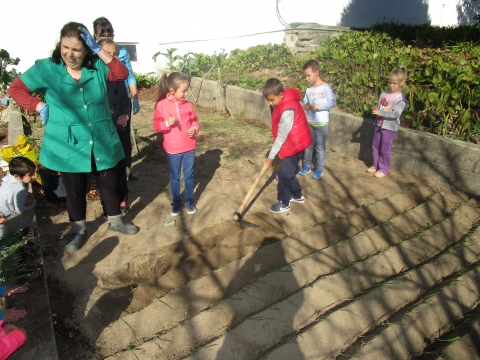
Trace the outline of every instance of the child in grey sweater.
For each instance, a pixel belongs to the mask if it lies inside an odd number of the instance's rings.
[[[9,173],[3,179],[0,189],[0,212],[6,219],[5,223],[0,223],[0,238],[7,234],[26,227],[31,227],[37,230],[37,226],[34,212],[34,208],[36,203],[32,193],[28,193],[28,184],[35,181],[35,177],[36,165],[29,159],[25,157],[15,157],[10,161],[9,168]]]
[[[392,145],[400,124],[400,117],[407,104],[407,100],[402,92],[404,86],[407,78],[407,69],[403,66],[399,66],[390,73],[388,84],[389,84],[389,89],[380,95],[377,106],[372,106],[372,114],[377,115],[377,118],[372,146],[373,150],[373,165],[367,169],[367,173],[371,173],[377,178],[382,178],[386,177],[389,171],[391,163]]]

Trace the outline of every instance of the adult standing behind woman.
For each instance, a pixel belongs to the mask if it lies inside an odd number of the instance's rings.
[[[92,170],[96,178],[109,219],[109,229],[126,234],[136,234],[140,228],[121,219],[117,163],[124,158],[124,153],[114,125],[111,120],[108,103],[106,81],[122,81],[129,75],[125,66],[98,45],[83,24],[70,22],[61,29],[60,40],[53,51],[50,58],[37,60],[34,65],[13,82],[8,91],[9,96],[21,106],[31,111],[38,111],[45,128],[39,160],[44,167],[60,172],[67,192],[67,208],[71,224],[71,234],[65,248],[68,252],[78,250],[86,240],[86,194],[88,190],[88,179]],[[46,103],[33,96],[32,92],[44,93]]]
[[[133,100],[132,106],[134,115],[140,111],[140,105],[138,99],[138,92],[136,78],[135,78],[128,53],[124,46],[119,45],[119,51],[118,58],[127,68],[129,72],[129,75],[125,82],[129,95]],[[99,17],[93,23],[95,41],[99,41],[102,39],[109,39],[113,40],[115,36],[113,27],[109,20],[104,17]],[[126,128],[128,132],[128,143],[129,149],[125,149],[126,175],[130,181],[134,181],[138,178],[131,172],[132,160],[131,154],[132,152],[132,148],[130,140],[131,116],[129,118]]]

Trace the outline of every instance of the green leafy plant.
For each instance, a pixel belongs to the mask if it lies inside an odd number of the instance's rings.
[[[153,55],[153,59],[155,62],[158,55],[164,55],[169,61],[169,68],[173,71],[177,71],[182,72],[186,74],[194,75],[193,73],[197,68],[197,63],[193,52],[189,52],[183,55],[172,55],[178,49],[174,48],[169,48],[166,53],[158,52]]]
[[[148,88],[157,84],[158,82],[158,78],[157,74],[153,72],[148,72],[150,73],[143,73],[145,74],[139,73],[134,73],[137,82],[137,86],[140,88]]]

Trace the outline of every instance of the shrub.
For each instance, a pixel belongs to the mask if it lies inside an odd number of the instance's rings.
[[[137,86],[140,88],[148,88],[157,84],[158,82],[158,78],[156,73],[152,72],[147,73],[143,74],[134,72],[134,76],[135,76],[137,82]]]
[[[389,73],[400,64],[406,66],[408,71],[407,84],[403,90],[409,101],[409,106],[403,114],[407,126],[468,141],[474,134],[480,134],[480,77],[479,73],[480,48],[472,42],[459,42],[459,40],[471,38],[472,34],[477,34],[479,30],[471,25],[454,28],[445,28],[422,25],[415,26],[390,23],[373,25],[374,31],[347,31],[340,36],[332,37],[326,41],[318,51],[312,53],[310,57],[319,61],[323,80],[331,85],[337,97],[337,102],[340,108],[355,115],[371,117],[371,106],[375,104],[381,91],[386,90]],[[253,47],[243,50],[236,49],[230,53],[211,56],[195,54],[198,66],[215,64],[220,67],[219,72],[211,75],[215,80],[253,90],[259,90],[265,80],[262,72],[266,69],[275,69],[276,74],[280,74],[286,77],[284,85],[296,87],[303,91],[308,87],[301,70],[306,57],[292,56],[284,46],[267,44]],[[441,39],[446,45],[440,48],[434,47]]]
[[[477,128],[479,124],[478,114],[480,110],[480,80],[479,69],[480,49],[471,43],[461,43],[455,46],[447,46],[443,48],[417,48],[404,44],[398,39],[394,39],[385,33],[348,31],[340,37],[330,38],[322,48],[311,56],[321,62],[324,69],[338,98],[338,105],[345,110],[360,116],[370,116],[370,108],[375,103],[379,93],[386,87],[386,81],[391,70],[400,64],[405,65],[409,72],[407,86],[403,89],[411,105],[405,113],[405,117],[415,129],[425,129],[440,135],[446,135],[466,140],[470,140],[472,128]]]
[[[375,24],[368,30],[387,34],[393,38],[401,40],[404,44],[419,47],[431,47],[438,48],[446,46],[453,46],[459,43],[479,42],[480,36],[480,27],[476,25],[443,26],[434,26],[427,24],[416,25],[406,24],[401,24],[394,21],[379,23]]]

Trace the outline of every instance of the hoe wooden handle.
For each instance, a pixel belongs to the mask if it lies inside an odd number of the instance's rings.
[[[249,199],[259,182],[262,177],[267,169],[268,168],[266,164],[264,164],[259,174],[252,185],[243,201],[238,209],[237,213],[241,214]]]

